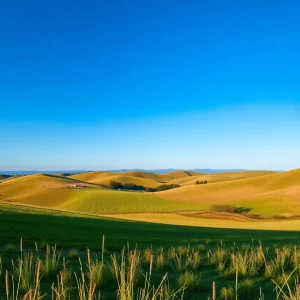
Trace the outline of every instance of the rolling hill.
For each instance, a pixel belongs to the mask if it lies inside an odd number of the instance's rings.
[[[160,197],[174,201],[203,204],[208,207],[213,204],[219,203],[228,204],[232,204],[249,208],[254,212],[265,216],[269,216],[277,214],[292,213],[300,213],[300,169],[280,173],[275,173],[267,175],[249,178],[218,182],[205,185],[189,185],[180,188],[157,193]]]
[[[243,172],[232,172],[208,174],[203,174],[195,173],[193,176],[189,177],[180,178],[180,179],[171,180],[172,183],[181,185],[182,186],[193,185],[195,184],[197,180],[202,181],[207,180],[209,184],[210,183],[213,183],[227,181],[256,177],[274,174],[277,172],[268,171],[247,171]]]
[[[73,178],[50,175],[42,174],[36,174],[21,177],[13,178],[1,183],[0,188],[0,200],[10,203],[18,203],[28,205],[65,210],[95,214],[107,214],[137,212],[152,212],[175,211],[199,209],[200,205],[196,204],[192,205],[184,203],[180,203],[162,199],[158,197],[153,193],[148,193],[121,191],[113,190],[102,188],[92,183],[85,183],[86,188],[80,189],[72,188],[74,184],[80,184],[84,181],[79,181]],[[150,181],[151,180],[138,178],[138,180]],[[80,179],[87,179],[86,176]]]
[[[266,217],[277,215],[300,214],[300,169],[287,172],[279,173],[264,171],[254,171],[211,174],[202,174],[194,172],[178,171],[162,174],[157,174],[138,171],[133,171],[121,173],[97,172],[89,172],[68,176],[38,174],[8,178],[0,183],[0,201],[15,203],[94,214],[150,213],[155,212],[174,212],[210,209],[211,205],[220,203],[233,205],[246,208],[252,212]],[[163,192],[149,193],[112,190],[100,187],[99,184],[107,184],[112,180],[124,183],[133,183],[147,187],[156,187],[164,183],[178,183],[181,187]],[[195,185],[197,180],[207,180],[209,184],[201,185]],[[74,188],[74,184],[82,184],[87,188],[81,189]]]

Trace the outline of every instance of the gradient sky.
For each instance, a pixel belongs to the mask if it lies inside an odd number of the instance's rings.
[[[24,1],[14,0],[1,3],[0,24],[0,170],[46,170],[144,168],[148,169],[163,168],[236,168],[285,170],[300,167],[300,32],[300,1],[234,1],[204,0],[96,1]]]

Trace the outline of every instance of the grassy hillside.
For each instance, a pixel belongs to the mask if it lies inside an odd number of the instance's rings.
[[[176,183],[182,185],[194,185],[197,180],[206,180],[210,183],[217,182],[262,176],[272,174],[275,172],[267,171],[259,171],[237,172],[227,173],[205,174],[201,174],[196,172],[188,171],[175,171],[163,174],[157,174],[148,172],[138,171],[129,171],[127,172],[118,173],[104,172],[87,172],[70,176],[69,178],[74,178],[72,179],[99,184],[108,184],[110,180],[118,181],[122,183],[134,183],[139,185],[143,185],[147,187],[155,187],[164,183]]]
[[[136,177],[127,175],[112,175],[114,176],[110,176],[97,180],[97,182],[93,181],[98,184],[100,184],[109,185],[110,181],[114,181],[119,182],[123,184],[128,183],[132,183],[138,185],[140,185],[145,187],[154,188],[161,184],[157,181],[145,178]]]
[[[96,183],[100,180],[106,177],[115,175],[115,173],[101,171],[97,172],[86,172],[78,174],[76,174],[68,177],[77,180],[83,181]]]
[[[211,174],[204,175],[182,171],[177,171],[164,174],[158,174],[143,172],[110,173],[106,172],[89,172],[78,174],[68,177],[55,175],[39,174],[17,177],[13,177],[1,182],[0,187],[0,200],[8,202],[61,209],[94,214],[153,212],[171,212],[209,209],[211,204],[224,203],[247,207],[264,216],[270,216],[276,214],[300,212],[297,202],[299,198],[299,169],[289,172],[277,173],[258,171]],[[98,184],[107,184],[112,180],[124,183],[133,183],[149,187],[156,187],[164,182],[179,183],[182,187],[164,192],[156,193],[144,193],[109,190],[101,188]],[[83,183],[90,188],[86,189],[73,189],[73,184]],[[195,185],[196,180],[208,180],[208,185]]]
[[[138,212],[152,212],[175,211],[180,211],[198,209],[203,207],[198,204],[191,204],[176,202],[159,198],[153,193],[130,192],[105,189],[91,184],[88,189],[75,189],[71,188],[74,183],[78,183],[75,179],[56,176],[44,175],[30,175],[9,180],[0,184],[0,200],[12,203],[19,203],[36,206],[60,209],[95,214],[106,214]],[[139,179],[149,181],[148,179]]]
[[[187,177],[174,180],[170,182],[178,184],[182,186],[193,185],[195,184],[197,180],[202,181],[207,180],[209,184],[210,183],[222,182],[226,181],[237,180],[241,179],[257,177],[262,176],[273,174],[275,174],[275,172],[269,171],[249,171],[245,172],[228,172],[224,173],[206,174],[196,174],[191,177]]]
[[[300,219],[292,220],[287,219],[285,220],[256,220],[250,219],[244,216],[234,215],[221,216],[217,214],[211,214],[207,217],[198,216],[196,212],[195,215],[187,213],[136,213],[132,214],[117,214],[111,217],[125,220],[156,223],[162,224],[187,226],[211,228],[243,229],[256,230],[300,231]]]
[[[125,172],[121,173],[121,174],[134,177],[149,179],[154,180],[160,182],[167,182],[173,180],[200,175],[200,173],[194,172],[183,171],[179,170],[181,171],[173,171],[168,173],[162,174],[158,174],[146,172],[138,171],[133,171]]]
[[[74,211],[95,214],[114,214],[119,213],[156,212],[161,212],[184,211],[201,209],[204,207],[200,204],[191,204],[178,202],[162,199],[151,193],[128,192],[124,191],[102,190],[81,190],[76,194],[74,194],[56,208]]]
[[[207,205],[218,203],[234,204],[239,206],[243,206],[249,208],[254,212],[267,216],[284,213],[300,213],[300,208],[299,204],[300,198],[300,169],[282,173],[276,173],[268,175],[238,180],[213,183],[205,185],[192,185],[183,187],[176,189],[158,193],[161,198],[190,203],[201,203]]]
[[[238,275],[238,287],[237,296],[228,299],[262,299],[259,295],[263,292],[263,299],[276,299],[275,285],[271,279],[283,285],[285,278],[295,269],[299,269],[299,261],[295,258],[299,257],[300,232],[223,229],[196,227],[174,226],[109,219],[6,204],[0,204],[0,238],[1,274],[0,299],[6,299],[6,293],[14,294],[13,287],[21,286],[18,299],[29,298],[24,296],[29,289],[35,290],[35,277],[42,281],[38,289],[45,299],[61,299],[61,293],[58,298],[50,291],[62,286],[67,299],[79,299],[79,293],[77,289],[78,278],[84,278],[89,292],[89,278],[93,278],[98,292],[100,290],[102,300],[114,300],[122,289],[118,287],[116,275],[111,266],[115,256],[114,266],[118,266],[120,250],[125,248],[124,271],[129,279],[133,273],[138,282],[133,288],[144,287],[145,275],[149,270],[150,260],[154,262],[151,266],[151,283],[149,287],[158,287],[164,275],[168,274],[167,287],[174,291],[182,286],[186,288],[184,296],[177,299],[212,299],[212,282],[214,282],[216,299],[226,299],[219,296],[225,288],[235,295],[236,271]],[[294,291],[294,281],[299,274],[297,270],[290,280],[290,289]],[[102,235],[105,236],[104,254],[101,260]],[[45,249],[47,244],[58,247]],[[22,253],[20,249],[20,237],[22,237]],[[10,276],[5,277],[5,269]],[[38,248],[38,254],[35,248],[35,242]],[[130,250],[136,247],[136,253]],[[125,296],[121,299],[129,299]]]
[[[289,244],[299,243],[300,239],[300,232],[247,230],[176,226],[129,221],[115,220],[97,217],[91,217],[82,215],[24,206],[0,203],[0,245],[10,242],[18,245],[21,236],[23,239],[24,245],[31,246],[36,242],[44,240],[52,245],[57,244],[64,247],[73,247],[84,250],[87,247],[94,249],[101,249],[101,238],[103,234],[106,236],[106,247],[109,249],[120,249],[129,241],[134,244],[144,247],[151,245],[156,246],[168,246],[177,244],[200,243],[205,243],[208,241],[213,244],[218,243],[221,239],[225,242],[249,243],[254,239],[261,240],[265,244]]]

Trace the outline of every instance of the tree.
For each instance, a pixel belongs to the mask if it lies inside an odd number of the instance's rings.
[[[122,189],[123,187],[122,183],[111,180],[109,184],[109,187],[112,189]]]

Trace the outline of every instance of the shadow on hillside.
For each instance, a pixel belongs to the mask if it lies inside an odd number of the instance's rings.
[[[90,182],[80,180],[71,178],[70,177],[66,177],[57,175],[49,174],[42,174],[45,176],[59,179],[63,179],[67,180],[71,182],[78,183],[78,182],[81,183],[89,184],[94,185],[96,186],[97,184]]]

